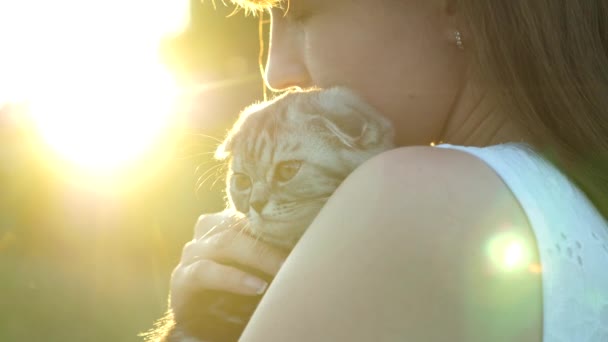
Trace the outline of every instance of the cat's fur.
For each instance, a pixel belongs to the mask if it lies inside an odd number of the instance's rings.
[[[338,186],[356,167],[369,158],[393,147],[393,128],[387,120],[347,88],[332,88],[325,90],[313,90],[287,93],[273,101],[250,107],[244,111],[224,142],[218,149],[216,155],[221,158],[230,157],[230,171],[228,176],[227,191],[230,205],[247,216],[250,232],[268,242],[286,248],[291,248],[310,224],[326,201]],[[243,187],[243,182],[247,183],[249,187]]]
[[[240,117],[216,152],[216,158],[229,160],[230,170],[227,179],[227,192],[229,205],[244,215],[248,222],[249,233],[281,248],[291,249],[301,236],[329,197],[340,184],[356,167],[369,158],[393,147],[393,128],[387,119],[382,116],[352,92],[344,88],[333,88],[325,90],[314,90],[289,92],[273,100],[250,106],[242,112]],[[195,297],[179,317],[169,317],[169,331],[164,340],[169,342],[212,341],[235,341],[241,333],[261,298],[210,291],[202,291],[199,297]],[[262,278],[268,277],[254,270],[247,269]]]

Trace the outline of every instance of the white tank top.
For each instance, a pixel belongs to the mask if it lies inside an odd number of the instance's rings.
[[[511,143],[480,148],[441,144],[436,147],[460,150],[476,156],[492,168],[510,189],[523,208],[537,240],[542,272],[543,306],[543,342],[608,342],[608,223],[581,190],[556,168],[526,145]]]

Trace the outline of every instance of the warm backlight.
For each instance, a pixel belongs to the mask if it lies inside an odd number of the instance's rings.
[[[31,118],[37,132],[48,147],[50,157],[96,173],[114,170],[126,165],[150,148],[171,121],[176,90],[172,79],[160,60],[159,48],[162,38],[181,30],[187,22],[189,0],[105,0],[101,1],[81,0],[1,0],[0,8],[0,104],[5,101],[25,102],[29,106]]]

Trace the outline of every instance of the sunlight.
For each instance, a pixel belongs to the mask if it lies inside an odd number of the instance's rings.
[[[2,0],[0,4],[0,44],[2,51],[0,62],[0,104],[7,101],[25,102],[29,106],[32,120],[38,133],[48,146],[53,158],[91,172],[102,173],[122,167],[135,159],[152,146],[171,122],[177,89],[170,74],[161,63],[159,49],[162,38],[181,31],[188,22],[189,0],[113,0],[97,1],[75,0]]]

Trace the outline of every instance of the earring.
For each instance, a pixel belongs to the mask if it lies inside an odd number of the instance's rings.
[[[455,31],[456,44],[459,49],[464,49],[464,45],[462,39],[461,33],[459,31]]]

